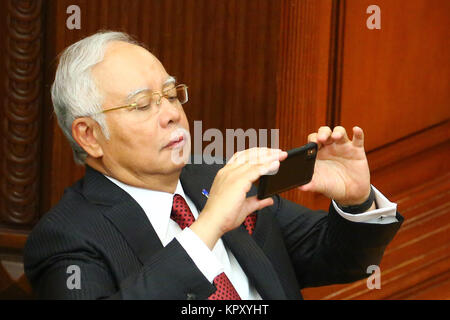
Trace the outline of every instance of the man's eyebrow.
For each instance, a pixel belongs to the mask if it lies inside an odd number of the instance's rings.
[[[143,92],[149,92],[153,91],[149,88],[139,88],[129,93],[126,98],[126,101],[128,101],[134,97],[135,96]],[[176,78],[172,76],[169,76],[164,82],[162,86],[163,88],[171,84],[175,84],[176,82]]]
[[[170,84],[175,84],[176,82],[176,81],[175,77],[171,76],[170,76],[164,81],[163,86],[164,87]]]
[[[148,88],[141,88],[136,90],[135,90],[129,93],[126,98],[126,101],[128,101],[134,97],[135,96],[142,92],[149,91],[149,92],[152,91]]]

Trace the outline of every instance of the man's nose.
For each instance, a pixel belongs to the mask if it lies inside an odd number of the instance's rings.
[[[181,116],[180,109],[177,105],[177,103],[172,103],[166,98],[162,97],[160,102],[159,109],[159,120],[161,127],[166,127],[170,125],[170,123],[178,123],[180,119]]]

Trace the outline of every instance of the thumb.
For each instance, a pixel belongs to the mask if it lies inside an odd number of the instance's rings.
[[[301,191],[308,192],[315,191],[315,186],[313,180],[310,181],[310,182],[306,184],[299,187],[297,188]]]
[[[260,200],[255,196],[253,196],[246,199],[244,203],[244,212],[245,216],[247,216],[255,211],[260,210],[268,206],[270,206],[274,204],[274,202],[272,198],[271,197]]]

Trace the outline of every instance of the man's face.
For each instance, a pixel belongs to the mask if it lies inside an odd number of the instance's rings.
[[[189,132],[189,125],[184,111],[178,100],[172,101],[162,98],[159,106],[143,110],[137,110],[133,108],[125,108],[105,113],[110,139],[98,138],[103,151],[103,159],[104,166],[113,172],[117,172],[131,174],[136,177],[142,177],[150,175],[162,175],[171,174],[181,169],[185,163],[174,163],[172,160],[174,153],[183,154],[183,148],[168,144],[176,137],[180,137],[180,131]],[[144,48],[123,42],[113,42],[108,47],[103,61],[93,68],[93,76],[98,88],[104,97],[103,110],[136,102],[140,98],[147,93],[152,92],[160,92],[165,89],[175,86],[159,60]],[[190,153],[186,149],[184,153]]]

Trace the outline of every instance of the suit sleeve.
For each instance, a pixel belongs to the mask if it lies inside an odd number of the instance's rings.
[[[217,289],[206,279],[176,239],[151,257],[142,267],[140,271],[133,274],[121,281],[116,280],[107,264],[107,260],[99,252],[95,245],[74,230],[65,230],[49,221],[38,225],[29,237],[25,249],[25,271],[37,298],[42,299],[174,299],[178,300],[193,299],[205,299]]]
[[[324,211],[314,211],[280,197],[275,196],[276,218],[279,225],[290,256],[293,263],[298,281],[301,288],[351,282],[368,277],[367,268],[371,265],[379,265],[386,247],[393,238],[403,222],[403,218],[397,211],[396,216],[398,222],[387,224],[374,224],[353,222],[343,218],[337,213],[334,207],[330,205],[328,213]]]

